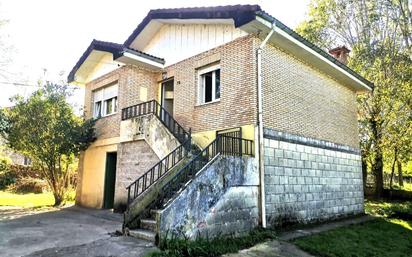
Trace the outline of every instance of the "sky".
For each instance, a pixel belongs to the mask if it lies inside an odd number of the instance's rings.
[[[309,0],[257,0],[253,1],[243,0],[210,0],[206,1],[190,0],[176,0],[172,1],[158,0],[143,1],[133,0],[35,0],[0,0],[0,20],[8,20],[7,24],[0,29],[0,36],[11,49],[7,52],[11,62],[6,68],[7,78],[0,77],[0,107],[11,106],[9,99],[12,95],[20,94],[27,97],[36,88],[39,80],[60,81],[65,80],[69,72],[93,39],[123,43],[144,17],[150,9],[243,4],[258,4],[267,12],[292,28],[296,27],[305,17]],[[78,107],[83,103],[82,89],[78,89],[71,102]]]

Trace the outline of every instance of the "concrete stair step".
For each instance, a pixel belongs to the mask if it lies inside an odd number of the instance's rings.
[[[161,211],[162,210],[155,209],[151,209],[150,212],[150,217],[154,219],[155,219],[157,213]]]
[[[156,238],[156,233],[155,233],[152,231],[147,230],[143,229],[132,229],[127,232],[129,232],[129,236],[153,242],[155,242]]]
[[[156,227],[157,223],[156,220],[152,219],[141,219],[140,222],[140,228],[143,229],[155,232],[156,231]]]

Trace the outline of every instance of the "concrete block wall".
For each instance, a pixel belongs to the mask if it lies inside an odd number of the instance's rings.
[[[241,234],[249,231],[258,226],[259,214],[258,204],[259,188],[258,186],[259,180],[258,172],[253,158],[249,157],[226,157],[218,156],[212,163],[201,170],[198,174],[166,208],[162,210],[158,217],[159,235],[162,240],[166,235],[170,236],[173,234],[179,236],[185,236],[193,239],[199,236],[213,236],[229,234]]]
[[[126,205],[127,201],[127,192],[126,187],[135,180],[142,175],[150,168],[159,161],[159,158],[146,142],[144,139],[136,141],[121,143],[118,145],[117,154],[117,164],[116,177],[115,190],[114,209],[122,209]]]
[[[352,148],[314,139],[290,135],[282,132],[275,133],[271,130],[265,129],[264,145],[266,216],[269,225],[280,225],[292,222],[304,223],[332,219],[364,212],[363,204],[364,200],[361,166],[361,158],[358,150]]]

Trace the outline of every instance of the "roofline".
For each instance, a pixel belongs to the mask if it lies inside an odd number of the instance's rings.
[[[165,61],[163,58],[159,58],[152,55],[147,54],[143,52],[129,48],[124,48],[123,50],[113,54],[113,59],[115,60],[122,56],[123,56],[126,54],[130,54],[134,55],[138,57],[144,58],[146,59],[162,65],[166,64],[165,63]]]
[[[259,17],[274,25],[281,30],[286,33],[293,38],[307,47],[314,51],[318,54],[325,58],[333,64],[344,70],[346,72],[364,85],[368,90],[372,90],[374,88],[374,84],[344,64],[342,63],[319,47],[309,41],[294,31],[278,20],[272,16],[263,11],[257,11],[256,14]]]
[[[260,11],[261,7],[258,5],[234,5],[232,6],[224,6],[206,7],[184,8],[164,9],[160,9],[150,10],[147,15],[127,39],[124,43],[124,46],[129,47],[135,39],[143,30],[153,19],[233,19],[234,21],[235,27],[239,27],[255,19],[255,15],[256,11]]]
[[[122,49],[122,46],[119,44],[108,42],[93,39],[89,46],[88,47],[73,67],[69,74],[67,79],[69,84],[75,80],[75,74],[80,67],[84,62],[93,50],[95,50],[109,52],[113,53]]]
[[[108,52],[113,54],[114,60],[123,55],[125,52],[136,55],[138,56],[163,65],[166,61],[164,59],[136,50],[129,48],[127,48],[120,44],[104,41],[93,39],[89,46],[79,59],[70,72],[67,78],[69,84],[75,80],[75,75],[78,70],[93,50],[100,51]]]

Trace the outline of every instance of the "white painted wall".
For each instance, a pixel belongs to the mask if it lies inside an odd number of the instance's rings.
[[[242,36],[248,35],[247,33],[239,29],[235,28],[233,24],[164,24],[149,42],[142,50],[142,51],[158,57],[164,58],[166,62],[166,66],[176,63],[189,57],[195,55],[231,41]]]
[[[113,55],[110,53],[105,53],[101,58],[100,60],[95,61],[95,65],[94,70],[90,71],[89,75],[87,79],[88,82],[93,80],[110,72],[118,68],[119,68],[118,63],[116,63],[113,59]]]

